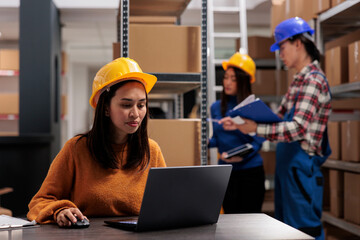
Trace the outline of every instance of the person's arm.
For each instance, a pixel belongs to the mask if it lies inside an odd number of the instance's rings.
[[[50,167],[47,175],[39,190],[32,199],[29,204],[29,211],[26,217],[30,220],[36,220],[36,222],[41,224],[57,222],[56,216],[59,212],[65,209],[72,208],[77,208],[75,204],[69,200],[74,174],[74,169],[70,147],[68,142],[55,158]]]
[[[294,116],[292,121],[286,121],[278,123],[270,124],[258,124],[257,129],[257,134],[265,137],[270,140],[273,140],[285,142],[290,142],[294,141],[303,140],[307,131],[307,129],[312,121],[314,121],[314,115],[316,114],[320,104],[319,100],[319,96],[321,96],[321,91],[322,87],[321,83],[315,79],[305,79],[300,89],[295,107]]]
[[[314,115],[319,104],[318,95],[319,97],[322,86],[320,82],[315,80],[309,80],[305,81],[299,93],[295,108],[294,116],[292,121],[285,121],[277,123],[267,124],[258,124],[252,120],[246,119],[244,124],[238,125],[232,122],[231,118],[225,118],[220,121],[223,125],[225,130],[231,130],[238,129],[244,133],[247,134],[251,132],[256,132],[260,136],[264,137],[269,140],[274,141],[290,142],[304,139],[306,132],[307,128],[313,119]]]

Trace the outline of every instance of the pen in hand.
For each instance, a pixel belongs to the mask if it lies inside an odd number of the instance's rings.
[[[207,118],[207,121],[210,122],[215,122],[217,123],[221,120],[218,119]]]

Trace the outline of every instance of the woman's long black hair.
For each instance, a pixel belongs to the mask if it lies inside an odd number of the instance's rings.
[[[123,149],[127,146],[127,158],[125,164],[119,162],[119,158],[112,147],[111,130],[112,123],[110,118],[105,115],[106,108],[110,106],[110,100],[114,97],[116,90],[123,86],[124,84],[134,80],[128,80],[116,84],[110,87],[109,91],[104,91],[100,96],[95,111],[94,121],[91,130],[84,134],[81,134],[79,140],[85,136],[87,140],[87,146],[97,162],[99,162],[104,168],[119,169],[119,168],[126,169],[134,169],[140,166],[140,170],[144,169],[149,164],[150,158],[150,153],[147,129],[148,115],[148,97],[146,93],[146,114],[138,130],[134,133],[128,135],[126,144],[124,144]],[[124,154],[122,150],[120,154]]]
[[[252,90],[250,81],[251,79],[250,75],[248,74],[244,71],[238,68],[229,66],[231,67],[228,68],[233,68],[235,72],[236,79],[237,85],[237,103],[239,103],[242,101],[251,94],[252,94]],[[228,109],[227,108],[228,101],[230,97],[230,96],[225,94],[225,92],[224,87],[221,96],[221,112],[223,117],[225,117],[225,115]]]

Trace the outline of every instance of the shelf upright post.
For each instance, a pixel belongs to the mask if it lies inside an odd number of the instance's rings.
[[[239,0],[239,19],[240,29],[241,39],[240,37],[241,45],[241,49],[243,52],[244,50],[247,55],[248,51],[248,47],[247,28],[247,24],[246,5],[246,0]],[[240,52],[240,49],[239,50]]]
[[[208,4],[207,0],[202,0],[201,15],[202,19],[201,24],[201,52],[202,50],[201,57],[201,63],[202,67],[201,76],[201,107],[200,111],[201,123],[201,165],[207,165],[208,160],[207,143],[208,134],[207,123],[207,66],[207,59],[208,61],[207,54],[207,10]]]
[[[118,25],[118,40],[121,44],[121,49],[120,56],[123,57],[129,57],[129,0],[120,0],[120,18],[121,22]],[[119,38],[120,35],[120,40]]]

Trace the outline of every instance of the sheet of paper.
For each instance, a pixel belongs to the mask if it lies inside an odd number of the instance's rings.
[[[237,116],[233,118],[232,117],[232,121],[236,124],[243,124],[246,122],[239,116]]]
[[[36,225],[36,222],[34,221],[30,221],[24,220],[20,218],[13,217],[6,215],[0,215],[0,230],[10,228],[18,227],[31,226]]]
[[[256,100],[255,97],[255,96],[256,95],[252,94],[250,95],[246,98],[240,103],[236,106],[232,109],[235,110],[248,104]]]

